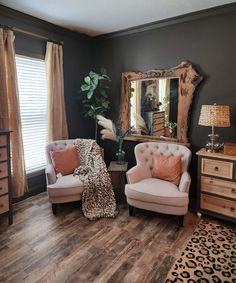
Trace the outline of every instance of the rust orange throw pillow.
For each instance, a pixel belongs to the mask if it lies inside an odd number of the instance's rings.
[[[153,159],[153,178],[157,178],[174,183],[175,185],[179,185],[181,170],[182,166],[181,162],[181,158],[180,156],[176,156],[170,155],[172,156],[159,155],[155,155]]]
[[[71,147],[61,150],[51,151],[50,153],[54,169],[55,169],[56,173],[61,173],[63,176],[66,175],[73,173],[75,168],[78,168],[76,167],[80,166],[80,161],[78,157],[76,147],[74,146],[75,147]]]

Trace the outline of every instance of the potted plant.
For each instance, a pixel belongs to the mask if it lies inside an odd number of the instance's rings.
[[[177,127],[177,123],[172,121],[168,121],[165,123],[164,136],[168,137],[172,137],[173,138],[175,134],[175,128]]]
[[[104,115],[105,112],[109,109],[110,109],[110,100],[109,102],[107,91],[108,91],[110,87],[109,86],[111,81],[108,75],[107,74],[105,69],[101,69],[101,74],[96,73],[92,71],[90,71],[88,75],[84,77],[84,82],[81,87],[82,98],[82,102],[84,109],[83,113],[85,117],[90,117],[94,119],[95,121],[95,139],[97,142],[97,121],[96,116],[99,115]]]

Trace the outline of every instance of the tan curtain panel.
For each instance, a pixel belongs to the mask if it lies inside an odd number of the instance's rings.
[[[48,87],[48,95],[47,118],[47,143],[55,140],[68,139],[68,132],[66,116],[65,108],[64,95],[64,88],[63,65],[63,51],[62,46],[51,42],[47,42],[46,54],[45,58],[47,75]]]
[[[27,186],[27,182],[25,168],[23,145],[20,114],[19,99],[17,77],[16,69],[15,56],[14,35],[12,31],[0,28],[0,128],[5,129],[9,129],[12,131],[11,138],[11,145],[12,167],[12,193],[13,197],[19,197],[23,195],[28,190]]]

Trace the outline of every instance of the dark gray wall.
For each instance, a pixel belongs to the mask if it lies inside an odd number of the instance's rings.
[[[93,45],[96,65],[97,67],[104,66],[108,71],[112,79],[112,97],[113,113],[112,118],[116,119],[119,109],[119,101],[121,81],[121,73],[125,71],[144,71],[150,69],[168,68],[176,65],[185,60],[191,61],[196,67],[199,73],[203,75],[204,79],[195,92],[191,111],[191,115],[189,123],[189,138],[193,154],[193,158],[191,166],[191,174],[193,178],[191,193],[191,197],[195,199],[197,165],[195,152],[203,146],[211,129],[207,127],[198,126],[198,121],[201,105],[214,103],[221,104],[227,104],[231,106],[231,119],[232,125],[230,128],[216,129],[221,136],[223,141],[236,141],[236,87],[235,74],[236,58],[235,54],[236,46],[236,38],[235,34],[236,20],[236,12],[234,7],[228,11],[221,14],[213,15],[197,19],[153,29],[148,31],[139,32],[132,34],[119,36],[119,33],[113,36],[104,36],[96,38]],[[126,158],[129,162],[129,167],[133,166],[135,162],[133,152],[135,143],[131,142],[125,142],[125,148],[127,152]],[[114,160],[115,152],[114,146],[110,141],[104,142],[106,148],[105,153],[107,159]]]
[[[204,145],[210,131],[208,127],[198,126],[199,113],[202,104],[214,103],[231,105],[231,117],[232,127],[218,130],[224,141],[236,141],[236,102],[235,97],[236,91],[235,72],[236,58],[235,54],[236,46],[235,28],[236,24],[236,5],[229,5],[207,13],[203,12],[158,25],[163,27],[153,28],[153,25],[148,26],[110,35],[93,38],[66,30],[45,22],[0,6],[0,23],[37,33],[59,41],[64,41],[64,67],[66,108],[70,137],[93,137],[93,124],[91,120],[85,120],[81,114],[81,106],[77,98],[76,94],[79,89],[85,74],[91,69],[98,70],[102,67],[106,68],[112,80],[111,95],[112,105],[111,116],[114,120],[118,117],[121,80],[121,73],[125,71],[143,71],[155,68],[168,68],[176,65],[185,60],[191,61],[196,67],[200,74],[204,75],[204,80],[200,85],[195,93],[191,111],[191,117],[189,123],[189,137],[193,154],[193,160],[191,166],[191,174],[193,179],[191,191],[191,196],[194,201],[196,193],[196,179],[197,165],[195,152]],[[17,53],[42,57],[45,53],[45,41],[16,33],[16,49]],[[99,142],[105,147],[105,158],[107,163],[115,158],[116,144],[108,140]],[[132,142],[125,142],[124,147],[127,153],[126,158],[129,162],[129,168],[135,164],[133,150],[136,143]],[[38,177],[29,181],[30,186],[39,185],[42,180]]]
[[[70,138],[81,137],[93,137],[93,123],[88,120],[85,127],[84,119],[81,114],[81,104],[78,99],[78,92],[84,76],[86,75],[91,68],[91,41],[90,37],[67,30],[21,13],[15,11],[2,6],[0,6],[0,24],[6,25],[44,36],[57,41],[63,41],[64,71],[64,79],[65,95],[66,111]],[[27,56],[32,56],[38,58],[45,58],[46,40],[22,34],[22,33],[15,32],[16,53]],[[40,191],[45,188],[45,177],[44,173],[42,175],[29,178],[28,181],[30,191]]]

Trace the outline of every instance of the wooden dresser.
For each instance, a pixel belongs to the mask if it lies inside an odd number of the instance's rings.
[[[148,128],[152,130],[151,131],[150,135],[153,136],[162,136],[164,135],[165,119],[165,112],[163,111],[148,111],[146,112],[142,112],[142,116]]]
[[[10,131],[8,131],[0,130],[0,218],[4,215],[8,215],[9,225],[11,225],[13,221],[12,211],[11,198],[11,172],[10,151]]]
[[[164,136],[165,119],[165,111],[160,111],[158,112],[154,112],[153,115],[153,120],[152,135],[155,136]]]
[[[208,152],[204,149],[202,149],[197,152],[198,158],[198,203],[199,210],[200,212],[215,216],[236,222],[236,156],[228,155],[221,153],[214,153]]]

